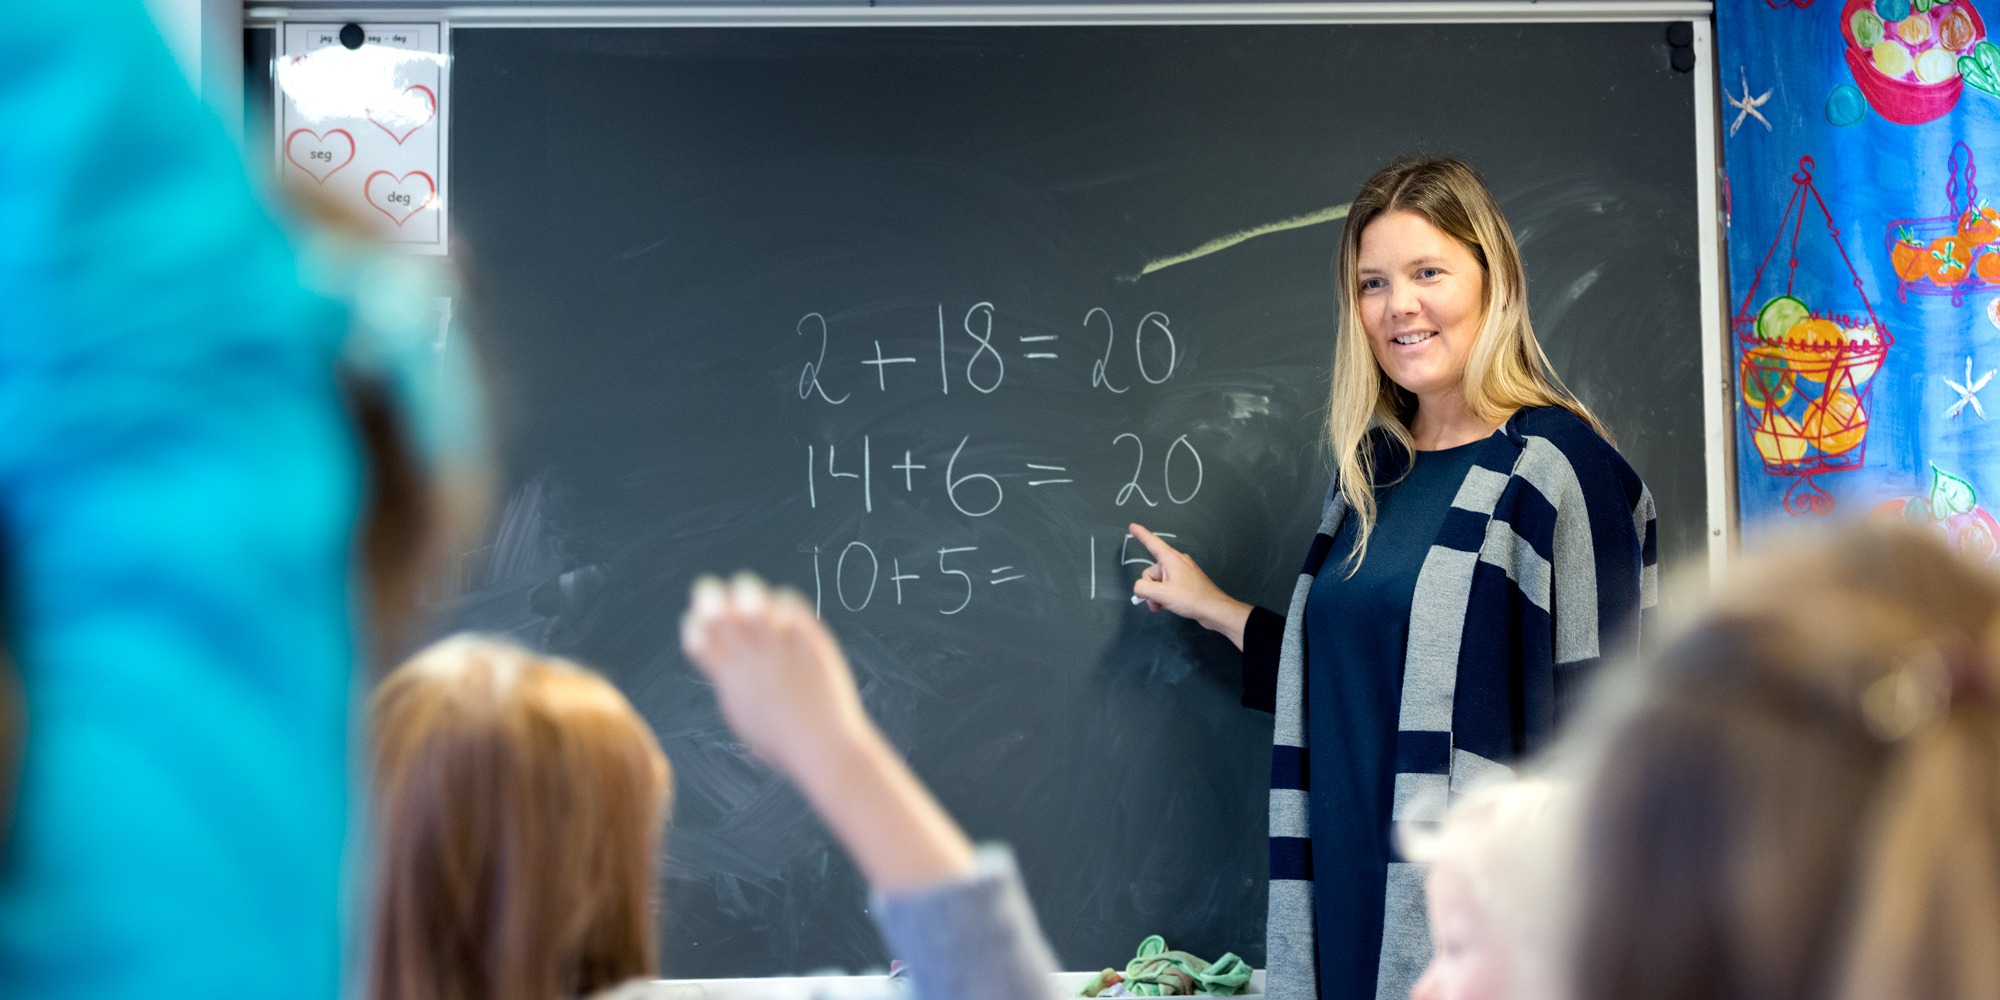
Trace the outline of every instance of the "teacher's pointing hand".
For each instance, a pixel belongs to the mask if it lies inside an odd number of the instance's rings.
[[[1144,602],[1150,611],[1166,610],[1180,616],[1194,620],[1205,628],[1222,634],[1240,650],[1251,606],[1232,597],[1217,587],[1188,555],[1174,548],[1143,526],[1133,523],[1128,526],[1130,534],[1146,547],[1154,561],[1134,583],[1133,595]]]

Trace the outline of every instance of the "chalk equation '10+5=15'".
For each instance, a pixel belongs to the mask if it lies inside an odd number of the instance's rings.
[[[801,546],[811,552],[814,610],[823,618],[831,604],[853,614],[865,611],[872,605],[892,601],[895,608],[930,609],[941,615],[957,615],[971,606],[980,591],[1009,584],[1053,588],[1046,566],[1029,567],[982,551],[980,545],[943,546],[913,557],[910,570],[905,568],[901,555],[882,556],[867,542],[852,540],[837,549],[819,545]],[[1084,547],[1086,577],[1079,595],[1089,599],[1124,596],[1123,566],[1151,566],[1154,562],[1127,532],[1115,546],[1116,558],[1100,563],[1098,536],[1087,537]],[[1107,562],[1111,570],[1105,586],[1099,587]],[[930,556],[937,558],[935,576],[928,567]],[[1171,532],[1156,532],[1163,540],[1179,537]],[[1103,547],[1108,557],[1114,548],[1108,544]]]

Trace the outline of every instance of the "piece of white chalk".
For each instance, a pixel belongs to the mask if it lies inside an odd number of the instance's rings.
[[[1145,603],[1145,599],[1135,595],[1130,598],[1132,605],[1137,605]]]

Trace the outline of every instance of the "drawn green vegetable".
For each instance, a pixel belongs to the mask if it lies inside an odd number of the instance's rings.
[[[1971,53],[1960,57],[1958,63],[1960,73],[1965,82],[1993,96],[2000,96],[2000,46],[1988,40],[1982,40],[1976,45]]]
[[[1773,298],[1761,308],[1756,319],[1755,328],[1758,338],[1767,341],[1781,341],[1794,326],[1810,317],[1809,308],[1800,300],[1787,294]]]
[[[1976,505],[1976,496],[1970,482],[1952,475],[1933,465],[1934,481],[1929,504],[1932,517],[1940,521],[1950,516],[1970,512]]]

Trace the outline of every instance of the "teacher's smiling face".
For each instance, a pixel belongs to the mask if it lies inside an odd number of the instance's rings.
[[[1417,397],[1420,406],[1447,393],[1461,393],[1467,362],[1479,333],[1483,311],[1484,271],[1470,250],[1417,213],[1396,209],[1370,221],[1360,236],[1356,266],[1358,309],[1373,357],[1387,377]]]

